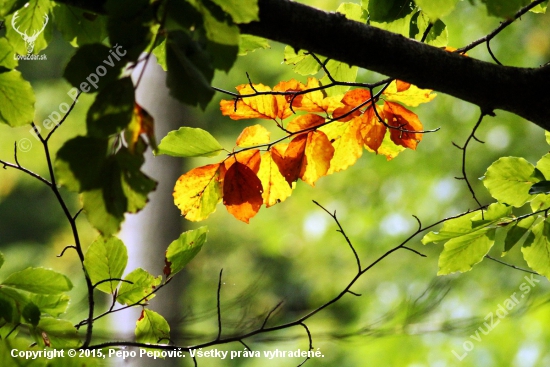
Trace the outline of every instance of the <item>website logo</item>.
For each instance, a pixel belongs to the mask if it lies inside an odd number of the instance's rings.
[[[44,22],[42,28],[39,30],[34,30],[30,37],[26,32],[30,30],[25,30],[24,32],[20,31],[16,24],[16,20],[19,16],[18,11],[14,13],[12,19],[11,24],[14,30],[19,34],[20,34],[24,41],[27,49],[27,56],[30,56],[33,52],[36,40],[38,37],[44,30],[48,22],[49,18],[47,14],[44,15]]]

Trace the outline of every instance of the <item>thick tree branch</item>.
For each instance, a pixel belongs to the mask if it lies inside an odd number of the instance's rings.
[[[424,88],[430,88],[478,105],[484,112],[489,113],[496,109],[509,111],[527,119],[546,129],[550,129],[550,94],[543,90],[544,85],[550,82],[550,67],[545,67],[536,69],[509,67],[496,65],[451,53],[380,29],[349,20],[337,13],[329,13],[287,0],[259,0],[260,8],[260,21],[240,26],[242,32],[264,37],[290,45],[297,49],[303,49],[412,83]]]
[[[514,113],[550,131],[550,95],[545,89],[550,80],[550,66],[538,68],[520,68],[497,65],[458,55],[364,24],[346,19],[343,15],[336,13],[328,13],[290,0],[259,0],[260,14],[260,21],[239,25],[242,32],[259,36],[290,45],[297,49],[302,49],[412,83],[424,88],[434,89],[479,106],[484,113],[491,114],[493,110],[500,109]],[[93,11],[103,13],[103,0],[92,2],[80,0],[56,0],[59,2],[77,6]]]

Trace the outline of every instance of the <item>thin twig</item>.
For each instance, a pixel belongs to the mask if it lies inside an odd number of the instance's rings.
[[[518,267],[512,264],[510,264],[495,258],[489,255],[485,255],[485,257],[496,262],[511,268],[524,272],[534,274],[540,276],[542,275],[532,270],[531,270]]]
[[[221,310],[220,299],[220,295],[221,291],[222,281],[223,267],[220,271],[217,292],[217,309],[218,329],[218,333],[217,340],[221,340],[222,328]]]

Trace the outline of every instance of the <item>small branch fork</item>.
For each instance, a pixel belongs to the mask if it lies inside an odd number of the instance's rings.
[[[419,234],[451,219],[454,219],[481,209],[477,209],[438,221],[428,226],[424,227],[418,218],[415,217],[418,223],[418,229],[400,244],[387,251],[377,259],[367,266],[363,266],[360,258],[350,239],[346,234],[337,217],[335,212],[331,212],[315,201],[313,202],[329,215],[335,222],[338,227],[337,231],[343,236],[351,251],[355,260],[357,266],[356,273],[340,293],[320,306],[293,321],[288,322],[273,326],[268,326],[269,321],[273,314],[282,306],[283,302],[280,302],[269,311],[260,326],[254,330],[240,335],[228,336],[222,336],[222,325],[220,296],[222,284],[222,278],[223,270],[220,271],[217,290],[217,311],[218,327],[217,336],[211,341],[191,346],[161,345],[154,345],[132,342],[108,342],[88,346],[87,349],[98,349],[110,347],[124,346],[131,347],[144,347],[161,350],[179,350],[187,352],[194,349],[205,348],[237,342],[243,345],[249,350],[252,350],[243,340],[258,335],[288,329],[298,326],[303,328],[307,334],[309,350],[313,350],[313,339],[310,331],[306,323],[312,317],[326,308],[342,299],[346,294],[350,294],[354,296],[362,296],[351,290],[352,286],[357,282],[357,280],[376,265],[393,253],[400,249],[404,249],[423,257],[427,256],[407,246],[410,241]],[[299,366],[303,365],[309,358],[306,358]]]
[[[465,181],[472,196],[474,200],[475,200],[479,207],[483,206],[478,199],[472,186],[467,176],[466,169],[466,155],[468,146],[472,139],[476,140],[477,142],[484,143],[484,142],[478,139],[475,134],[485,116],[491,114],[488,112],[484,112],[482,111],[479,118],[463,146],[460,146],[453,142],[454,146],[462,151],[462,163],[461,167],[462,173],[462,177],[455,177],[456,179]]]

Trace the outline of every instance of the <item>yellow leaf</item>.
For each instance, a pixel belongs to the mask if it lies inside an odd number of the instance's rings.
[[[434,99],[437,95],[429,89],[421,89],[414,85],[402,81],[394,80],[383,93],[385,99],[389,101],[400,102],[411,107],[415,107],[422,103],[427,103]]]
[[[263,201],[266,207],[269,207],[281,202],[291,195],[292,189],[286,181],[282,174],[281,174],[277,165],[273,159],[272,154],[281,154],[275,149],[262,154],[260,168],[258,172],[258,177],[262,183],[263,191]]]
[[[257,95],[259,96],[247,97],[238,100],[236,104],[234,100],[222,100],[220,103],[220,108],[223,115],[228,116],[234,120],[259,118],[264,119],[273,119],[277,117],[277,102],[274,95]],[[262,84],[254,84],[253,88],[248,84],[244,84],[236,87],[240,95],[252,95],[258,92],[262,92],[271,91],[271,88]]]
[[[319,130],[325,133],[331,142],[334,149],[334,154],[330,163],[330,167],[327,174],[330,174],[344,170],[355,163],[361,156],[363,151],[363,138],[361,134],[360,128],[363,123],[361,117],[354,117],[351,121],[345,122],[336,121],[322,127]]]
[[[245,128],[239,136],[236,142],[237,146],[243,147],[247,147],[270,143],[270,132],[266,128],[261,125],[254,125]]]
[[[180,209],[183,216],[190,221],[200,221],[205,219],[216,210],[216,205],[220,202],[222,195],[221,185],[219,179],[220,163],[196,168],[181,176],[175,184],[173,195],[175,205]]]
[[[302,165],[300,173],[300,178],[305,182],[313,186],[316,181],[321,177],[327,174],[330,167],[330,163],[334,153],[334,148],[325,133],[321,131],[312,131],[307,134],[307,141],[304,153],[305,157],[302,161]]]

